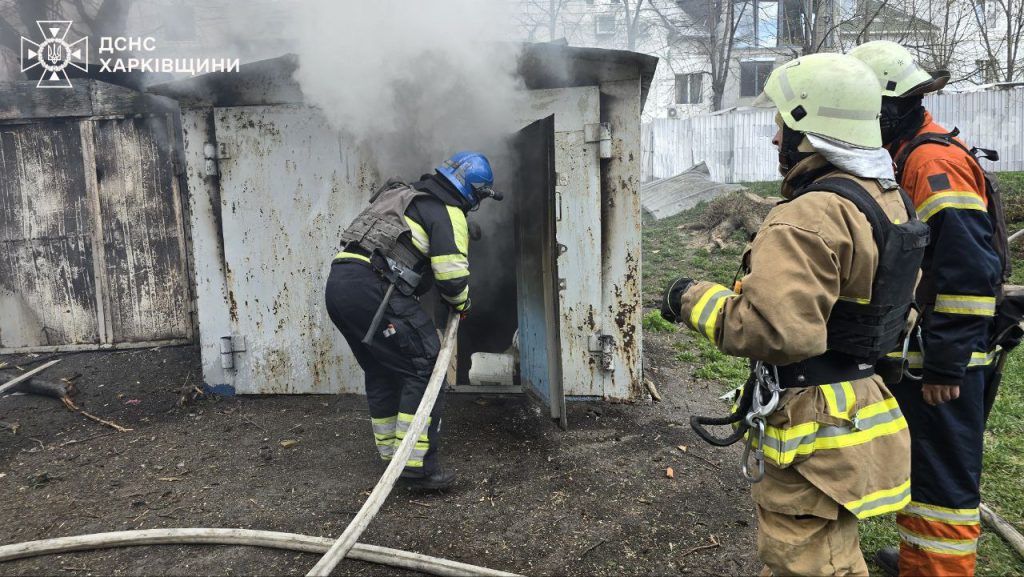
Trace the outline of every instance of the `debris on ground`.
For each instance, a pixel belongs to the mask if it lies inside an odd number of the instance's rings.
[[[645,213],[655,220],[659,220],[676,215],[685,210],[692,208],[701,202],[710,201],[728,193],[746,190],[741,184],[728,184],[716,182],[711,179],[710,171],[706,163],[702,162],[675,176],[646,183],[641,186],[641,201]]]
[[[690,245],[695,248],[723,248],[732,241],[734,234],[738,231],[743,233],[744,242],[757,232],[767,215],[781,200],[775,197],[762,197],[749,192],[734,192],[711,201],[700,216],[693,222],[683,226],[683,228],[704,232],[696,236]]]

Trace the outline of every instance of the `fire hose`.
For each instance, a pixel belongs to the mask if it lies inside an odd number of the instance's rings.
[[[125,531],[57,538],[0,546],[0,562],[49,554],[127,546],[169,544],[217,544],[258,546],[308,552],[326,553],[307,575],[329,575],[346,555],[355,559],[445,576],[469,576],[516,577],[515,574],[399,550],[362,544],[357,541],[379,510],[395,484],[419,437],[426,430],[428,417],[440,391],[455,344],[460,315],[453,311],[449,317],[441,348],[426,390],[406,435],[380,480],[360,510],[337,540],[289,533],[227,528],[184,528]]]
[[[307,573],[307,577],[321,576],[326,577],[349,552],[377,513],[392,489],[413,450],[415,443],[426,430],[429,416],[434,405],[447,372],[447,368],[455,345],[460,318],[458,312],[452,311],[448,319],[441,348],[426,389],[405,437],[397,449],[383,475],[360,510],[341,535],[312,569]]]

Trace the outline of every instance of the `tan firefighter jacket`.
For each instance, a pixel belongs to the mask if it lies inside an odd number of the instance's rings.
[[[831,192],[810,192],[776,207],[769,213],[746,254],[748,272],[734,290],[711,282],[696,282],[681,298],[681,318],[727,354],[785,366],[826,352],[826,322],[837,298],[868,302],[879,255],[867,219],[854,204]],[[901,509],[910,500],[909,477],[910,464],[908,427],[894,399],[878,375],[849,382],[784,390],[778,409],[768,418],[764,450],[769,478],[754,487],[755,501],[779,513],[837,518],[837,503],[861,519]],[[843,177],[854,179],[868,190],[894,222],[907,220],[907,212],[896,189],[884,190],[877,180],[860,179],[836,170],[818,178]],[[791,168],[783,185],[783,195],[790,198],[794,178],[828,164],[818,153]],[[820,491],[767,491],[795,473]]]

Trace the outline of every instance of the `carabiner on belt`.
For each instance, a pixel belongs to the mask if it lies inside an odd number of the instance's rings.
[[[765,472],[764,450],[763,450],[765,435],[765,420],[761,417],[755,416],[750,419],[751,423],[743,453],[741,463],[741,469],[743,478],[752,484],[759,482],[763,479]],[[753,453],[753,460],[756,473],[751,474],[750,461],[751,453]],[[756,430],[757,448],[753,447]]]

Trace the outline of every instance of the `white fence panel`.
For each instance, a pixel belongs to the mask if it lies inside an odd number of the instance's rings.
[[[643,181],[671,177],[702,161],[708,164],[712,179],[721,182],[745,182],[778,180],[777,154],[770,141],[775,132],[774,111],[767,109],[743,109],[679,119],[657,119],[644,126],[643,147]],[[925,104],[939,123],[950,129],[957,127],[970,145],[998,150],[1000,162],[984,162],[985,168],[995,171],[1024,171],[1024,89],[993,91],[932,95],[925,98]]]

